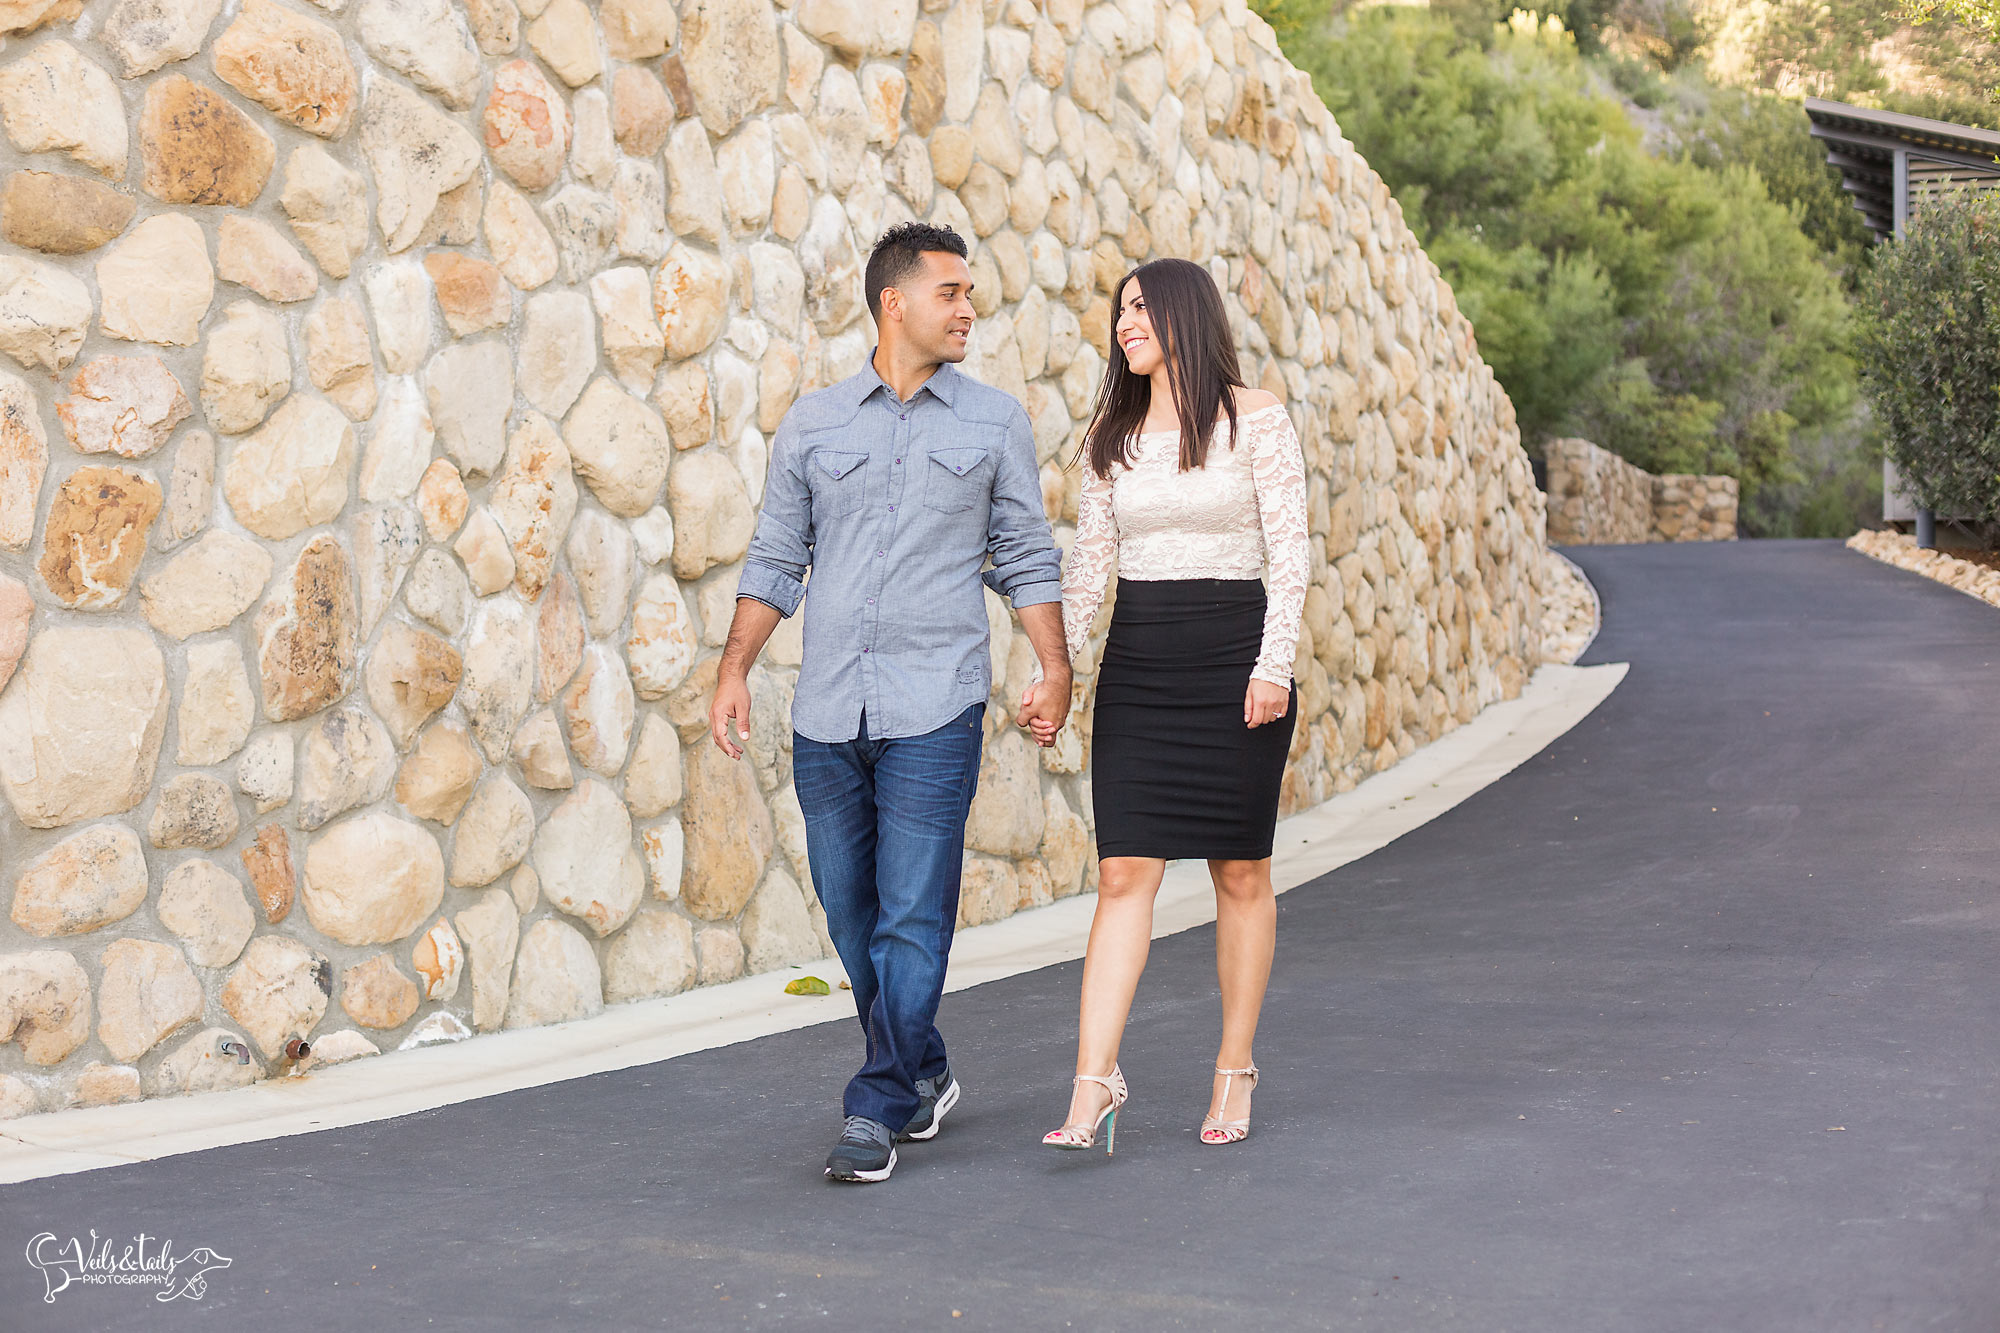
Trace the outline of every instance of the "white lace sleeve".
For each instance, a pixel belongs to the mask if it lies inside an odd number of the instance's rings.
[[[1117,529],[1113,506],[1113,480],[1098,476],[1085,462],[1085,478],[1080,497],[1076,535],[1064,565],[1062,582],[1064,630],[1069,654],[1073,660],[1082,650],[1102,603],[1117,545]]]
[[[1300,633],[1303,608],[1312,568],[1308,533],[1308,507],[1304,462],[1300,444],[1287,411],[1267,409],[1244,417],[1243,428],[1249,439],[1256,494],[1268,565],[1268,596],[1260,656],[1251,677],[1281,686],[1290,686]]]

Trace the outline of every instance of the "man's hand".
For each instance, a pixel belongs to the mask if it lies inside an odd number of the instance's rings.
[[[711,735],[716,745],[733,760],[744,752],[737,740],[748,742],[751,702],[746,676],[781,619],[778,609],[753,597],[739,596],[718,672],[718,681],[710,712]],[[733,723],[737,736],[735,741],[729,735]]]
[[[1050,676],[1029,688],[1022,698],[1021,707],[1015,719],[1016,724],[1029,729],[1037,743],[1044,748],[1051,747],[1067,718],[1070,709],[1072,679],[1068,671],[1055,676]]]
[[[1249,681],[1244,708],[1245,725],[1254,728],[1284,717],[1290,702],[1290,690],[1259,679],[1254,678]]]
[[[739,742],[748,743],[751,699],[745,679],[726,676],[719,679],[710,710],[711,735],[716,745],[732,759],[739,758],[744,751]],[[730,734],[732,729],[737,733],[733,740]]]
[[[1030,729],[1038,745],[1051,748],[1069,712],[1073,679],[1070,656],[1065,642],[1060,601],[1034,603],[1017,609],[1018,618],[1036,653],[1043,679],[1025,692],[1015,719],[1017,725]]]

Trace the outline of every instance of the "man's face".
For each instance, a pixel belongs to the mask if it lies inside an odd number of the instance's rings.
[[[973,283],[966,260],[948,252],[927,252],[922,256],[923,268],[898,288],[902,309],[901,333],[911,348],[929,359],[956,364],[967,356],[969,335],[976,315],[970,299]]]

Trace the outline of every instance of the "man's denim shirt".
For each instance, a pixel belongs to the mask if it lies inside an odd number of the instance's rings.
[[[1045,516],[1033,438],[1026,412],[1016,400],[943,364],[906,404],[880,379],[871,360],[858,375],[801,399],[788,411],[773,441],[762,508],[737,592],[790,615],[806,604],[803,660],[793,702],[793,728],[806,738],[832,744],[855,739],[865,709],[870,738],[906,738],[936,730],[988,695],[991,674],[983,581],[1019,607],[1060,601],[1061,563]]]

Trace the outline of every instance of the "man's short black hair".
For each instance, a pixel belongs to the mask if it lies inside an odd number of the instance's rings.
[[[873,248],[865,270],[866,298],[871,316],[879,323],[881,316],[881,292],[888,287],[898,287],[921,270],[924,253],[946,252],[965,260],[969,254],[966,242],[952,228],[918,221],[908,221],[891,228],[882,235]]]

